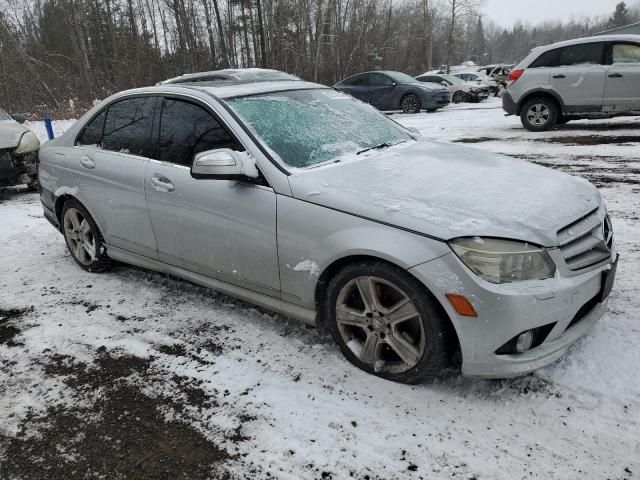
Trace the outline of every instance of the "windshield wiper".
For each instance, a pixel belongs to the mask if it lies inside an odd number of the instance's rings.
[[[392,142],[385,142],[359,151],[355,154],[358,155],[373,150],[377,150],[391,147],[392,146],[405,142],[407,140],[398,140],[400,141]]]

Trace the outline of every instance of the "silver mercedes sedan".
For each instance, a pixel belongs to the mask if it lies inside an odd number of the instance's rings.
[[[92,109],[62,136],[45,144],[40,151],[40,185],[45,216],[62,234],[75,261],[87,271],[102,272],[115,260],[180,277],[329,330],[347,360],[365,371],[397,382],[414,383],[458,367],[468,376],[505,377],[525,374],[556,360],[604,314],[618,261],[609,216],[599,192],[586,180],[521,161],[465,148],[426,141],[368,105],[333,89],[307,82],[268,82],[225,86],[163,85],[117,93]]]

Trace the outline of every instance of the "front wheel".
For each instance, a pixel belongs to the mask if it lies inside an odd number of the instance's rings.
[[[557,123],[560,113],[556,103],[548,97],[537,97],[529,100],[522,106],[521,119],[522,124],[527,130],[537,132],[545,131],[551,128]]]
[[[365,262],[347,266],[331,280],[328,287],[325,317],[331,334],[345,356],[349,361],[366,372],[394,381],[405,383],[416,383],[429,377],[441,376],[450,364],[450,356],[447,348],[446,319],[436,304],[418,281],[399,268],[385,263]]]
[[[452,99],[453,103],[461,103],[466,102],[468,101],[466,93],[462,91],[458,91],[453,94]]]
[[[403,113],[408,114],[412,114],[419,113],[421,109],[420,100],[415,94],[408,94],[403,97],[400,105]]]
[[[100,272],[105,270],[111,266],[111,261],[106,254],[103,238],[95,222],[84,206],[75,200],[67,200],[64,204],[61,217],[64,237],[68,248],[75,261],[84,269],[91,272]]]

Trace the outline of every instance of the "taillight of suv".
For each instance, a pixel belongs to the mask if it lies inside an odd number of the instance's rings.
[[[517,69],[510,72],[507,82],[507,85],[511,85],[514,83],[521,77],[525,70],[523,69]]]

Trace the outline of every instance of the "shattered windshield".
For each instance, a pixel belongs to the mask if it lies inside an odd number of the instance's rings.
[[[6,112],[1,109],[0,110],[0,121],[12,120],[12,118]]]
[[[342,93],[329,89],[312,89],[280,92],[231,99],[227,101],[259,138],[287,164],[293,167],[302,168],[342,159],[370,149],[389,146],[412,138],[409,132],[370,106]]]

